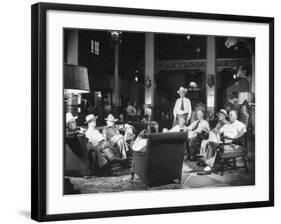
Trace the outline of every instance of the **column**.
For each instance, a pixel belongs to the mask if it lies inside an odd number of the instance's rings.
[[[206,100],[209,116],[210,120],[214,118],[215,107],[216,103],[216,55],[215,40],[215,36],[207,36],[207,59],[206,78]],[[213,76],[215,82],[211,85],[209,84],[213,82],[208,82],[209,79]]]
[[[151,86],[147,88],[146,86],[145,89],[145,104],[151,106],[152,110],[152,115],[153,117],[154,101],[154,95],[155,91],[154,76],[154,34],[152,33],[146,33],[145,36],[145,77],[149,79],[151,82]]]
[[[251,81],[250,85],[251,87],[250,91],[253,93],[255,93],[255,52],[254,49],[251,53],[251,63],[252,71],[251,78],[250,82]]]
[[[66,63],[69,64],[78,65],[78,30],[66,30],[65,33],[66,36],[67,34],[67,38],[66,48],[67,46],[66,55]]]
[[[114,94],[113,92],[114,98],[114,103],[113,101],[114,106],[117,111],[115,112],[118,112],[118,108],[120,107],[119,84],[119,41],[117,41],[115,42],[114,55]]]

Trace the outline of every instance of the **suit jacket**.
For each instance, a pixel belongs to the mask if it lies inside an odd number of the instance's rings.
[[[110,141],[114,136],[120,135],[119,129],[115,126],[105,126],[103,129],[103,134],[105,138],[106,141]]]

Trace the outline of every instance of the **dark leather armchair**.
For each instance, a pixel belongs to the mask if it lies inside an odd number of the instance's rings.
[[[179,132],[175,133],[157,133],[149,134],[148,137],[147,147],[145,152],[133,152],[132,176],[132,180],[134,178],[134,174],[138,175],[141,180],[148,186],[163,185],[171,182],[176,179],[181,183],[183,161],[184,159],[185,144],[187,140],[187,136],[186,133]]]
[[[89,175],[89,167],[88,152],[87,145],[88,139],[83,134],[79,134],[65,139],[65,146],[64,167],[64,175],[67,176],[85,176]]]

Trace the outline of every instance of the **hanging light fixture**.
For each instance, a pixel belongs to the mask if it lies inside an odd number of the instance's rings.
[[[65,93],[87,93],[90,91],[89,86],[89,82],[87,68],[85,67],[80,66],[76,65],[65,64],[64,67],[64,89]]]
[[[120,42],[121,41],[121,37],[122,33],[121,31],[110,31],[111,36],[113,41],[119,42],[118,41]]]

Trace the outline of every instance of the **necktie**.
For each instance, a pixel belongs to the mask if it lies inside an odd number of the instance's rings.
[[[198,121],[192,130],[193,131],[197,129],[199,125],[200,121]]]
[[[181,106],[180,108],[183,112],[184,108],[184,104],[183,99],[182,97]]]

